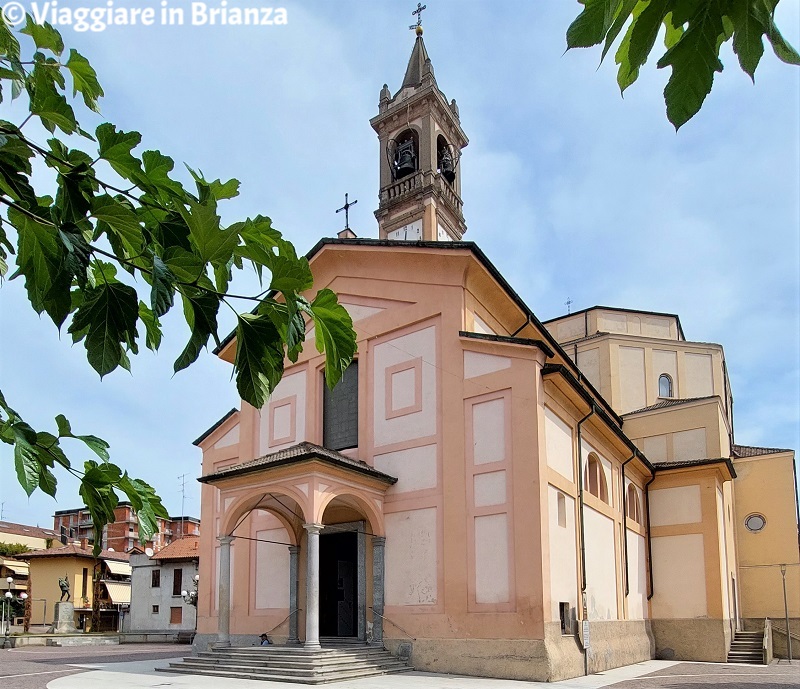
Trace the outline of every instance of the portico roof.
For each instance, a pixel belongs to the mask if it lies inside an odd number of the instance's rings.
[[[398,479],[389,475],[376,470],[364,462],[347,456],[339,452],[322,447],[309,442],[302,442],[291,447],[274,452],[253,460],[228,467],[222,470],[199,478],[200,482],[212,484],[218,480],[279,467],[313,461],[317,461],[361,474],[370,476],[389,485],[395,484]]]

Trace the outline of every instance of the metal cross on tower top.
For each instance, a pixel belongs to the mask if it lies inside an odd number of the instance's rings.
[[[349,194],[345,193],[345,203],[343,207],[336,210],[337,215],[340,211],[345,211],[345,217],[346,221],[345,226],[345,230],[349,230],[349,208],[355,205],[358,201],[349,202]]]
[[[417,22],[415,25],[411,25],[408,29],[414,30],[421,26],[422,22],[422,12],[427,9],[427,6],[420,3],[418,3],[416,10],[412,12],[412,15],[417,16]]]

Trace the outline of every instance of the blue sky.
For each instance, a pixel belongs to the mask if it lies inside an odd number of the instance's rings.
[[[616,86],[613,53],[598,70],[599,50],[565,51],[564,32],[581,7],[565,0],[427,0],[425,39],[440,88],[459,104],[463,128],[471,140],[461,161],[467,240],[476,241],[542,321],[563,314],[568,297],[576,310],[597,304],[679,313],[687,339],[724,345],[734,394],[737,443],[799,448],[800,343],[800,70],[779,62],[768,46],[752,85],[727,47],[722,55],[725,68],[701,112],[677,133],[666,120],[661,92],[668,76],[651,61],[622,99]],[[110,27],[100,33],[61,28],[67,46],[76,47],[94,64],[106,93],[100,119],[84,115],[80,123],[92,129],[103,120],[143,133],[144,148],[155,148],[214,177],[241,179],[241,196],[222,209],[226,222],[263,212],[304,252],[341,228],[344,193],[360,201],[351,213],[351,225],[360,236],[376,237],[379,149],[368,119],[376,114],[381,85],[398,89],[413,45],[413,4],[388,0],[309,0],[286,3],[287,26],[191,26]],[[192,368],[172,377],[172,362],[189,336],[178,315],[168,320],[165,342],[157,356],[146,351],[133,361],[133,375],[119,370],[101,382],[85,361],[85,351],[30,310],[19,279],[0,286],[0,384],[10,404],[38,429],[54,428],[53,416],[64,412],[77,432],[97,434],[110,442],[115,461],[156,486],[171,513],[181,513],[180,475],[188,473],[184,513],[199,516],[200,453],[191,441],[238,402],[228,365],[207,352]],[[79,505],[75,484],[63,477],[57,502],[41,494],[28,499],[14,480],[11,455],[3,445],[0,493],[5,520],[51,526],[53,511]],[[800,44],[798,3],[783,1],[777,22],[795,48]],[[257,291],[254,279],[246,274],[235,282],[237,292]],[[19,109],[2,103],[0,117],[20,122]],[[160,2],[128,0],[115,6],[160,7]],[[269,6],[269,0],[239,0],[241,6]],[[90,0],[72,0],[70,6],[92,6]],[[170,6],[188,8],[190,3],[170,0]],[[70,456],[85,459],[78,445]]]

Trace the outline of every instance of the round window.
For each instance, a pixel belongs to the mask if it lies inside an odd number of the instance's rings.
[[[763,530],[766,524],[765,516],[756,513],[748,516],[745,520],[745,525],[748,530],[755,533]]]

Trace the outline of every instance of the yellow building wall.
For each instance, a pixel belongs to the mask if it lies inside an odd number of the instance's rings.
[[[31,558],[30,563],[30,596],[34,601],[33,623],[40,623],[43,603],[36,599],[46,599],[47,605],[48,624],[53,621],[54,605],[61,599],[61,591],[59,587],[58,580],[66,575],[70,585],[70,601],[78,608],[92,606],[92,561],[85,558],[69,557],[62,556],[51,558]],[[87,601],[85,605],[82,596],[83,568],[87,568]]]
[[[789,616],[793,618],[800,617],[800,557],[798,545],[794,474],[794,452],[775,454],[734,460],[738,478],[735,485],[735,525],[740,567],[742,616],[748,618],[784,618],[783,584],[779,564],[786,564],[786,585]],[[756,534],[745,528],[745,518],[754,513],[762,514],[766,520],[765,528]]]
[[[728,428],[720,399],[715,398],[707,401],[689,403],[672,408],[655,410],[624,418],[623,430],[652,462],[677,461],[711,458],[726,458],[730,456],[730,446]]]
[[[0,531],[0,543],[15,544],[19,544],[27,546],[30,550],[41,550],[49,547],[47,541],[51,541],[51,546],[53,542],[53,539],[38,538],[38,537],[13,534]]]

